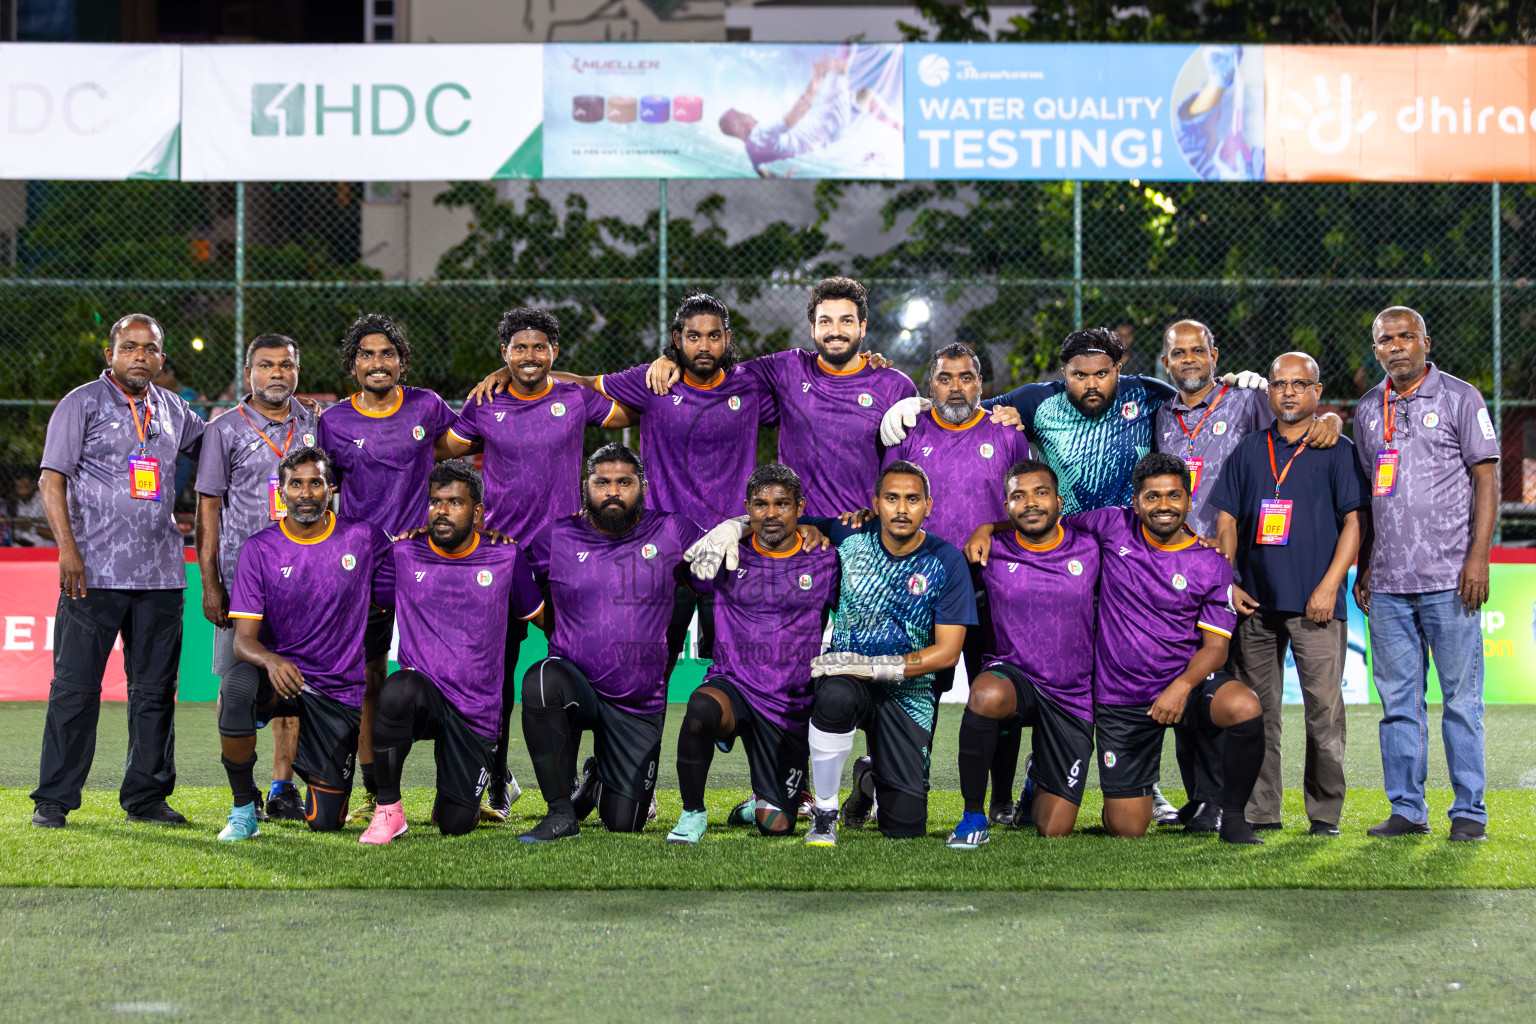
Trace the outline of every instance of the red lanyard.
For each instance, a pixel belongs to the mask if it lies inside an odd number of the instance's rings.
[[[290,423],[289,430],[282,449],[278,448],[264,432],[254,427],[249,418],[245,413],[242,405],[237,405],[237,410],[247,423],[278,457],[280,461],[284,457],[293,437],[296,424]]]
[[[1269,450],[1269,456],[1272,472],[1275,479],[1275,489],[1276,499],[1280,494],[1280,489],[1297,457],[1306,449],[1307,444],[1304,439],[1291,457],[1283,471],[1277,470],[1274,445],[1274,434],[1271,430],[1267,435]]]
[[[142,454],[147,448],[147,434],[152,414],[152,407],[149,401],[147,388],[144,400],[146,410],[142,426],[140,424],[134,401],[109,372],[107,377],[123,395],[129,406],[139,440],[139,449]]]
[[[1189,439],[1189,449],[1192,454],[1194,447],[1194,442],[1203,426],[1221,399],[1229,389],[1229,385],[1224,385],[1221,390],[1210,403],[1206,411],[1192,432],[1187,426],[1182,413],[1176,413],[1176,419]]]
[[[1384,383],[1383,414],[1383,427],[1385,443],[1391,444],[1395,431],[1394,424],[1396,408],[1396,402],[1411,396],[1427,378],[1428,372],[1427,367],[1424,375],[1416,382],[1394,398],[1394,394],[1390,378]]]

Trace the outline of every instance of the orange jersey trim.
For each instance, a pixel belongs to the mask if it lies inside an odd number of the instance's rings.
[[[467,557],[477,549],[481,540],[481,535],[476,531],[473,541],[468,549],[458,554],[451,554],[441,549],[428,537],[429,546],[434,553],[445,559],[456,560]]]
[[[957,425],[948,423],[939,416],[936,407],[930,409],[930,414],[934,422],[939,426],[950,431],[961,431],[970,429],[980,423],[987,415],[987,411],[979,408],[975,414],[964,423]]]
[[[1058,522],[1055,538],[1047,543],[1038,545],[1030,543],[1016,528],[1015,532],[1016,542],[1024,549],[1032,552],[1041,553],[1053,550],[1061,545],[1065,539],[1064,529]]]
[[[704,384],[695,384],[688,380],[686,373],[682,375],[681,379],[684,384],[698,390],[710,390],[721,384],[725,378],[725,370],[719,370],[715,376],[708,382]]]
[[[520,617],[522,621],[529,621],[537,617],[544,609],[546,602],[541,601],[540,605],[533,612],[528,615]]]
[[[334,531],[336,523],[335,514],[327,510],[325,514],[328,520],[325,530],[316,538],[308,540],[296,537],[289,531],[287,518],[279,521],[280,528],[287,539],[301,545],[315,545],[323,542],[329,538]]]
[[[552,377],[546,377],[546,386],[542,391],[537,394],[529,396],[525,396],[518,393],[514,387],[509,386],[502,392],[509,396],[518,400],[525,401],[535,401],[548,395],[552,391],[554,380]]]
[[[361,407],[358,403],[358,399],[361,393],[355,393],[350,400],[352,407],[362,415],[371,418],[386,418],[395,414],[403,405],[403,388],[398,385],[394,388],[396,396],[395,403],[385,412],[371,412]]]
[[[858,365],[852,369],[840,370],[833,368],[826,363],[819,354],[817,357],[817,365],[826,373],[836,376],[848,376],[856,374],[865,369],[868,363],[867,354],[860,353],[858,357]]]
[[[254,620],[261,620],[264,616],[260,614],[239,612],[232,611],[227,613],[228,617],[233,618],[249,619]]]
[[[1201,622],[1196,621],[1199,628],[1230,639],[1232,635],[1229,631]]]
[[[1168,545],[1162,544],[1156,541],[1143,524],[1142,531],[1144,538],[1153,548],[1164,551],[1181,551],[1196,543],[1196,538],[1190,534],[1182,543]]]
[[[767,557],[781,559],[790,557],[798,553],[803,547],[803,537],[795,530],[795,544],[790,550],[782,552],[767,551],[760,546],[755,531],[750,542],[755,551]]]

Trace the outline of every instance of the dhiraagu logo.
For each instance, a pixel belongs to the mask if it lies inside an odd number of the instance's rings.
[[[304,136],[312,123],[314,135],[339,134],[385,136],[403,135],[420,124],[435,134],[452,137],[464,133],[472,123],[466,108],[472,94],[464,85],[445,81],[421,91],[396,83],[354,83],[349,86],[281,82],[277,83],[254,83],[251,87],[251,134],[256,137]]]

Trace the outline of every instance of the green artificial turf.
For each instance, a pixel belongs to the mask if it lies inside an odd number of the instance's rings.
[[[759,1022],[1121,1020],[1371,1022],[1528,1020],[1536,966],[1536,893],[1495,891],[1417,892],[1071,893],[838,894],[834,893],[496,893],[0,890],[0,1019],[29,1021],[182,1020],[279,1022],[303,1019],[416,1021],[519,1020]]]

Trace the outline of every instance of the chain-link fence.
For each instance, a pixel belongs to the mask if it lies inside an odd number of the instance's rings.
[[[872,290],[870,344],[918,378],[930,351],[959,337],[988,354],[995,392],[1051,373],[1059,339],[1076,325],[1129,323],[1136,333],[1130,368],[1155,373],[1161,328],[1178,317],[1200,318],[1216,331],[1223,367],[1263,369],[1280,350],[1305,349],[1320,360],[1328,401],[1346,410],[1381,374],[1368,345],[1371,319],[1386,304],[1411,304],[1426,315],[1438,364],[1484,389],[1504,437],[1502,532],[1506,540],[1536,537],[1536,287],[1536,244],[1525,224],[1536,214],[1536,186],[1092,182],[602,181],[470,183],[390,189],[353,183],[0,182],[0,412],[5,424],[4,475],[34,474],[51,401],[99,372],[107,326],[126,311],[146,311],[161,319],[180,385],[206,399],[228,401],[237,394],[240,339],[275,330],[297,338],[303,349],[302,392],[347,394],[334,351],[343,330],[362,311],[388,312],[407,325],[416,353],[410,379],[454,399],[497,364],[495,324],[501,310],[518,303],[555,306],[564,326],[559,367],[594,374],[652,358],[669,308],[694,286],[715,292],[731,304],[737,341],[749,354],[809,342],[804,303],[808,285],[828,272],[855,275]],[[426,240],[378,227],[426,213],[453,227]],[[396,271],[378,251],[404,239],[414,248]]]

